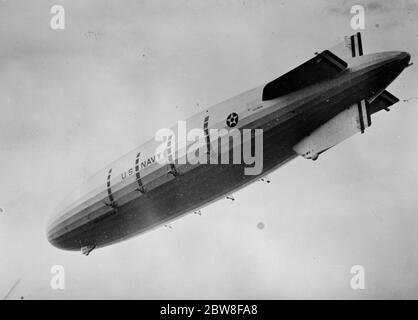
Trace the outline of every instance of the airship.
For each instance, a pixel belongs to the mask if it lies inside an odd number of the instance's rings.
[[[166,225],[172,220],[197,210],[259,180],[298,156],[315,161],[323,153],[357,133],[363,133],[372,125],[372,115],[382,110],[387,110],[400,100],[385,89],[411,64],[409,52],[392,51],[364,54],[361,33],[344,37],[342,42],[324,51],[315,53],[311,59],[277,78],[197,113],[185,121],[188,128],[200,128],[204,136],[204,143],[199,149],[203,148],[208,159],[217,159],[224,154],[231,155],[234,148],[242,151],[250,144],[250,152],[255,152],[256,140],[261,141],[262,161],[256,174],[247,174],[248,164],[243,162],[223,163],[179,161],[188,155],[187,147],[191,142],[185,141],[185,152],[176,151],[169,154],[170,161],[156,161],[162,144],[154,137],[98,172],[68,196],[50,218],[46,229],[48,241],[55,247],[66,250],[79,251],[87,255],[93,250],[123,241],[158,227]],[[212,129],[239,132],[250,131],[254,132],[238,142],[232,139],[215,144]],[[167,148],[177,138],[165,141]],[[171,128],[173,132],[178,132],[178,123]]]

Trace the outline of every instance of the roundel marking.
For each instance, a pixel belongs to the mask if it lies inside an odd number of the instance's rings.
[[[226,120],[226,123],[228,127],[235,127],[238,123],[239,118],[237,113],[233,112],[234,113],[229,114]]]

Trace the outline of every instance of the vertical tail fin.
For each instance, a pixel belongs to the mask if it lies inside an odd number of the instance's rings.
[[[361,33],[359,32],[353,35],[344,37],[344,41],[340,43],[329,49],[329,51],[330,51],[339,57],[344,60],[345,59],[353,58],[364,55],[363,54],[363,47]]]

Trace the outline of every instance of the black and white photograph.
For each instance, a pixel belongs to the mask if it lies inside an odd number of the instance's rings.
[[[418,0],[119,0],[0,0],[0,298],[4,300],[154,300],[153,318],[213,316],[264,318],[262,300],[418,300],[418,91]]]

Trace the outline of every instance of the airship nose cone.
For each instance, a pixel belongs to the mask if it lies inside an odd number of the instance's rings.
[[[52,231],[54,231],[51,229],[53,229],[49,223],[46,229],[46,235],[48,242],[54,246],[56,246],[56,241],[54,235]]]
[[[401,61],[406,67],[409,63],[411,58],[411,56],[408,52],[404,52],[402,51],[398,53],[398,57],[399,61]]]

